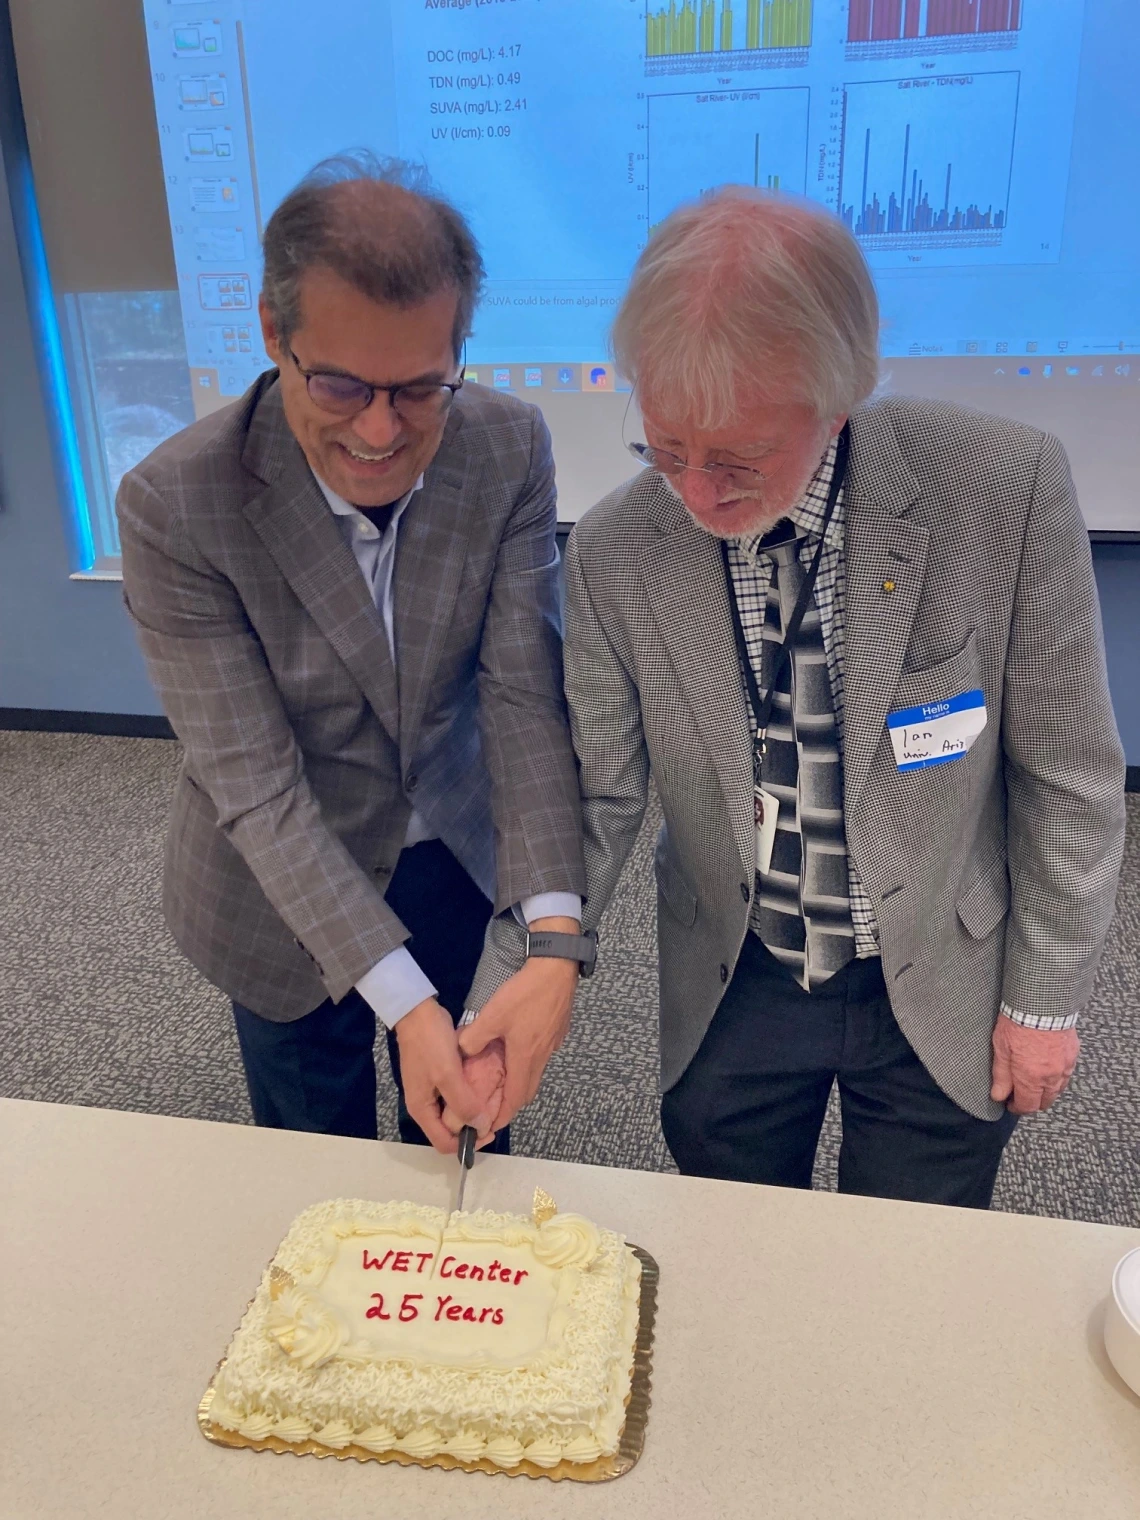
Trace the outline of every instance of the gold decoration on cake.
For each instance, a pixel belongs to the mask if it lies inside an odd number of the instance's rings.
[[[286,1290],[295,1287],[295,1282],[289,1273],[279,1266],[271,1266],[269,1273],[269,1290],[270,1300],[277,1301]]]
[[[541,1187],[535,1187],[532,1212],[535,1223],[540,1226],[545,1223],[557,1213],[557,1205],[551,1196]]]

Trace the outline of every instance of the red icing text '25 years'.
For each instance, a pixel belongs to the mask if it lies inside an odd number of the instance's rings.
[[[437,1304],[433,1319],[438,1322],[442,1319],[479,1324],[489,1323],[498,1326],[504,1324],[504,1310],[500,1307],[487,1306],[476,1310],[473,1306],[461,1304],[453,1300],[452,1295],[435,1295]],[[425,1295],[411,1292],[405,1293],[396,1316],[400,1322],[411,1322],[420,1316],[420,1303]],[[372,1293],[373,1304],[366,1311],[365,1318],[386,1321],[392,1320],[392,1314],[385,1309],[385,1302],[383,1293]]]

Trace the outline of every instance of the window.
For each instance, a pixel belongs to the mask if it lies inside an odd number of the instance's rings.
[[[4,117],[6,160],[15,166],[22,219],[21,255],[25,282],[56,428],[55,460],[61,499],[72,526],[72,561],[59,569],[103,577],[120,569],[113,497],[123,474],[167,437],[195,419],[163,183],[144,26],[138,0],[9,0],[0,10],[0,52],[0,99],[23,106]]]
[[[144,292],[94,292],[65,295],[62,301],[73,403],[78,421],[89,516],[95,551],[94,572],[114,571],[120,551],[113,502],[121,477],[163,441],[192,422],[194,415],[181,316],[176,290]]]

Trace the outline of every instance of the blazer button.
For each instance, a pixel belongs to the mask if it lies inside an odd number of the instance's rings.
[[[722,984],[728,983],[729,975],[729,971],[727,966],[722,963],[719,968],[720,978]]]
[[[742,882],[740,885],[740,890],[743,901],[747,904],[750,900],[750,891],[747,883]]]
[[[407,776],[405,786],[407,792],[414,792],[418,783],[418,776],[413,773]]]

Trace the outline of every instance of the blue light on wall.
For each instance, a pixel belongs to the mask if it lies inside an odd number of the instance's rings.
[[[87,489],[66,370],[62,340],[53,299],[50,276],[37,204],[12,37],[8,0],[0,0],[0,146],[14,227],[52,441],[57,478],[66,509],[73,570],[91,571],[96,558],[88,508]]]
[[[75,570],[86,572],[93,568],[96,557],[91,527],[86,483],[71,398],[61,335],[55,307],[29,157],[25,148],[17,154],[10,181],[11,202],[31,314],[41,360],[42,380],[68,514],[68,522]]]

